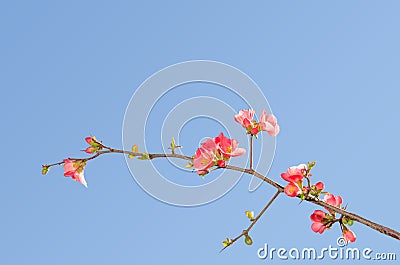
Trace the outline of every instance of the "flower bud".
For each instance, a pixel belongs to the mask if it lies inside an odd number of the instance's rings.
[[[250,236],[246,235],[245,238],[245,243],[248,245],[252,245],[253,242]]]
[[[217,165],[218,163],[218,167],[223,168],[227,167],[226,166],[226,162],[223,160],[218,160]]]
[[[47,166],[42,166],[42,175],[44,175],[48,173],[49,169],[49,167]]]
[[[86,137],[85,140],[89,145],[90,143],[90,145],[94,142],[93,137]]]
[[[97,149],[93,147],[89,147],[85,149],[85,152],[89,154],[91,154],[97,151]]]
[[[320,191],[322,191],[324,188],[324,183],[322,182],[318,182],[315,184],[315,188]]]
[[[251,134],[254,135],[258,134],[259,131],[258,128],[254,127],[256,128],[252,128],[250,131]]]

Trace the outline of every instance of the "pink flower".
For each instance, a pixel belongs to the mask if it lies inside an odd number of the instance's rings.
[[[301,164],[297,166],[293,166],[289,168],[288,168],[286,172],[281,174],[281,177],[285,180],[289,182],[296,183],[299,181],[302,181],[303,177],[303,173],[304,173],[306,169],[306,165],[305,164]]]
[[[252,109],[248,109],[250,110],[242,110],[238,112],[240,113],[234,116],[234,120],[243,126],[244,128],[249,129],[248,127],[252,125],[252,121],[254,116],[254,110]]]
[[[332,194],[327,194],[326,196],[325,194],[323,201],[327,203],[336,207],[340,207],[341,203],[342,205],[342,200],[341,196],[336,196]]]
[[[215,137],[214,141],[217,146],[219,151],[227,158],[243,155],[246,151],[246,150],[242,148],[238,148],[238,141],[234,139],[230,139],[224,136],[225,135],[221,132],[217,137]]]
[[[207,140],[201,144],[201,148],[202,148],[212,153],[215,153],[217,151],[218,147],[214,139],[208,138],[209,139],[205,139]]]
[[[284,193],[289,196],[291,197],[295,197],[296,196],[300,193],[301,193],[301,192],[298,186],[294,183],[290,182],[284,189]]]
[[[271,136],[275,136],[279,133],[280,129],[279,125],[277,124],[277,120],[275,116],[272,114],[268,114],[267,116],[265,109],[264,109],[260,117],[260,123],[259,121],[260,128],[264,131],[265,131]]]
[[[199,175],[203,175],[207,174],[209,170],[214,164],[216,156],[215,153],[217,149],[217,147],[215,143],[212,139],[207,139],[203,144],[202,142],[202,147],[198,148],[196,152],[195,156],[193,160],[193,165],[196,170],[197,170]]]
[[[313,223],[311,227],[314,232],[322,234],[326,228],[326,224],[324,224],[324,218],[326,217],[326,213],[320,210],[315,210],[313,214],[310,217]]]
[[[84,169],[85,163],[81,161],[74,161],[69,159],[65,159],[64,162],[64,176],[68,177],[72,177],[72,179],[82,184],[86,187],[87,187],[87,183],[84,177]]]
[[[204,175],[208,173],[211,167],[216,166],[222,168],[226,167],[226,161],[233,157],[241,155],[247,152],[242,148],[238,148],[238,144],[237,140],[226,138],[222,132],[218,136],[213,139],[209,138],[201,144],[201,147],[197,149],[196,153],[193,159],[193,165],[199,175]]]
[[[346,228],[343,231],[343,237],[349,242],[355,242],[356,238],[355,234],[350,230],[350,229]]]

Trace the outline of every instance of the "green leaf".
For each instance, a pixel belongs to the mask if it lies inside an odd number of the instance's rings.
[[[354,222],[353,220],[348,220],[347,223],[349,226],[352,226]]]
[[[248,218],[251,220],[255,219],[254,218],[254,212],[252,211],[246,211],[245,214],[247,217]]]
[[[176,146],[175,141],[173,136],[172,138],[170,146],[171,145],[172,152],[174,153]]]
[[[150,160],[150,157],[148,153],[144,152],[143,152],[139,158],[138,156],[138,159],[143,160]]]
[[[226,247],[232,244],[232,240],[230,238],[226,238],[226,240],[222,242],[223,247]]]
[[[190,162],[188,162],[186,166],[185,167],[185,168],[189,168],[193,167],[193,164]]]

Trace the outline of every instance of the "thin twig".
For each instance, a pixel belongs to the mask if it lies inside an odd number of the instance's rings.
[[[281,192],[279,191],[278,190],[275,194],[267,204],[261,211],[251,222],[247,229],[243,230],[242,233],[233,239],[231,240],[230,244],[223,248],[220,252],[221,252],[229,246],[231,245],[243,236],[249,235],[248,234],[253,227],[260,218],[266,211],[278,196]]]

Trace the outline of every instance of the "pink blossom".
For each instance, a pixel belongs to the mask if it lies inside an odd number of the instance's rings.
[[[215,153],[217,151],[218,147],[214,139],[208,138],[209,139],[205,139],[207,140],[201,144],[201,147],[206,150],[212,153]]]
[[[289,182],[295,183],[302,180],[304,176],[303,173],[304,173],[306,169],[306,165],[305,164],[301,164],[297,166],[293,166],[289,168],[288,168],[286,172],[281,174],[281,177],[285,180]]]
[[[221,132],[217,137],[215,137],[214,141],[218,148],[221,153],[222,154],[227,158],[243,155],[246,151],[246,150],[242,148],[238,148],[238,141],[234,139],[230,139],[224,136],[225,135]]]
[[[323,201],[327,203],[336,207],[340,207],[341,203],[342,205],[342,200],[341,196],[336,196],[332,194],[327,194],[326,196],[325,194]]]
[[[296,196],[300,193],[301,193],[301,192],[298,186],[294,183],[290,182],[284,189],[284,193],[289,196],[291,197],[295,197]]]
[[[343,237],[349,242],[355,242],[356,238],[355,234],[350,230],[350,229],[346,228],[343,231]]]
[[[82,184],[86,187],[87,187],[87,183],[84,177],[84,163],[83,163],[79,161],[74,161],[70,159],[65,159],[64,162],[64,176],[69,177],[67,176],[72,177],[72,179]]]
[[[208,172],[209,168],[213,167],[215,154],[212,152],[202,147],[197,149],[195,156],[193,160],[193,165],[196,170],[197,170],[199,175],[204,175],[205,172],[209,173]]]
[[[254,110],[252,109],[248,109],[250,110],[242,110],[238,112],[240,113],[234,116],[234,120],[240,124],[245,128],[248,129],[249,126],[251,126],[254,115]]]
[[[259,121],[260,128],[264,131],[265,131],[271,136],[275,136],[279,133],[280,129],[279,125],[277,124],[277,120],[275,116],[272,114],[268,114],[267,116],[265,109],[264,109],[260,117],[260,123]]]
[[[311,227],[314,232],[322,234],[326,228],[326,224],[324,224],[324,218],[326,217],[326,213],[320,210],[315,210],[313,214],[310,217],[313,223]]]
[[[216,157],[217,146],[213,140],[213,139],[208,138],[205,142],[202,143],[201,147],[197,149],[193,162],[194,167],[198,172],[199,175],[205,175],[214,164]]]

